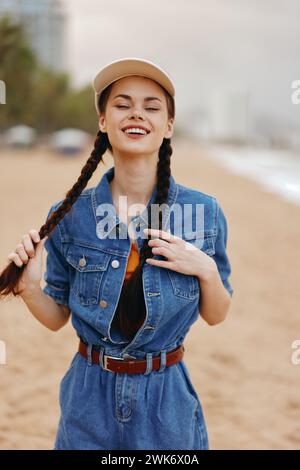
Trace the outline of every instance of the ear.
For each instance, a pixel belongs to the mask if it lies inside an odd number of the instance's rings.
[[[174,118],[172,118],[168,120],[167,129],[165,133],[164,138],[171,138],[173,136],[174,128]]]
[[[101,115],[99,118],[99,130],[102,132],[106,132],[106,123],[104,115]]]

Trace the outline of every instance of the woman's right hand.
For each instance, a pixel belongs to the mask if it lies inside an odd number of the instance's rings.
[[[16,289],[17,293],[20,294],[24,292],[33,290],[40,286],[42,271],[42,256],[44,244],[48,237],[49,236],[44,237],[41,241],[38,231],[34,229],[31,229],[28,234],[24,234],[22,237],[22,242],[16,246],[15,251],[10,253],[7,258],[8,262],[13,261],[19,268],[26,264],[21,277],[18,282]],[[32,241],[36,242],[38,244],[34,247]]]

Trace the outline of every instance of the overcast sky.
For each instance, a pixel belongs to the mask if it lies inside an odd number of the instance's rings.
[[[177,107],[181,111],[203,105],[213,90],[249,90],[252,98],[252,106],[256,113],[265,114],[300,125],[300,105],[293,105],[290,98],[292,81],[300,78],[300,0],[139,0],[62,0],[68,13],[67,30],[67,64],[73,76],[73,84],[80,85],[92,81],[98,70],[107,63],[118,58],[131,56],[140,57],[152,60],[167,70],[175,82]]]

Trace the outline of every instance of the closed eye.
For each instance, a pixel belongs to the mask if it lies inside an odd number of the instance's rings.
[[[116,105],[117,108],[130,108],[128,106],[122,105]],[[144,108],[147,110],[160,110],[157,108]]]

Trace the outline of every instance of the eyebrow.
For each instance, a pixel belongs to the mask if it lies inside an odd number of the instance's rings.
[[[115,99],[119,97],[126,98],[124,99],[132,100],[131,96],[129,95],[123,94],[119,94],[117,95],[112,99]],[[148,97],[145,97],[144,100],[145,101],[147,102],[153,100],[157,100],[161,102],[161,100],[160,99],[156,97],[151,97],[152,96]]]

